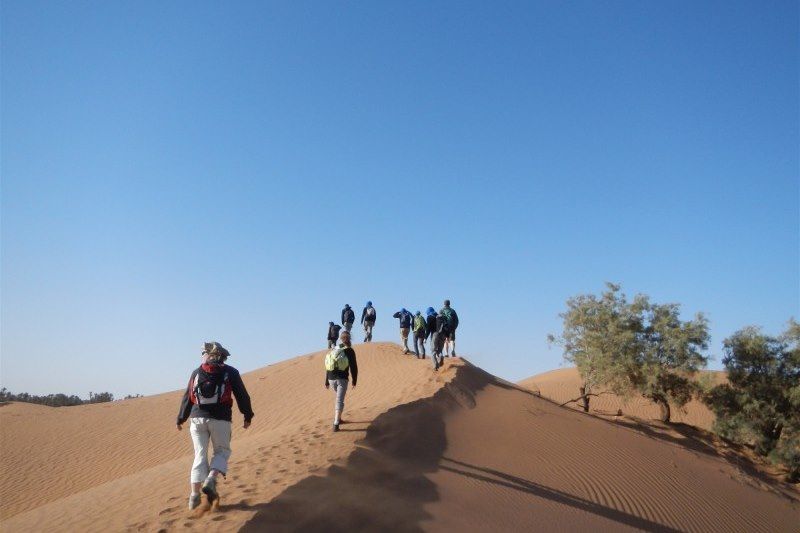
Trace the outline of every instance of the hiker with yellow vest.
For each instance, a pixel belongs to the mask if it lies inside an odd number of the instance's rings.
[[[344,401],[349,382],[350,373],[352,370],[353,388],[357,387],[358,369],[355,351],[351,345],[351,336],[349,331],[341,331],[339,347],[335,347],[326,354],[324,363],[326,372],[325,381],[325,388],[332,388],[335,394],[335,409],[333,427],[334,432],[339,431],[339,426],[342,421],[341,417],[344,406]]]

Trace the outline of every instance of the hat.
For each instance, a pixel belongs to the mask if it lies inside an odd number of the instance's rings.
[[[367,301],[367,307],[372,306],[372,302],[371,301]]]
[[[205,355],[209,355],[209,359],[225,360],[230,356],[230,352],[217,342],[212,341],[210,342],[205,342],[203,347],[202,354]]]

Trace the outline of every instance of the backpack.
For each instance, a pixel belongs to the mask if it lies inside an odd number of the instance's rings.
[[[192,403],[203,406],[227,404],[231,404],[231,391],[229,379],[227,371],[221,372],[208,372],[200,367],[194,380],[191,397]]]
[[[374,321],[376,315],[374,307],[368,307],[366,310],[365,316],[365,320]]]
[[[443,308],[441,312],[446,322],[448,327],[451,331],[456,329],[458,325],[458,321],[454,312],[452,308]]]
[[[355,314],[351,307],[350,308],[345,310],[344,315],[344,322],[354,322]]]
[[[419,316],[415,316],[414,323],[414,332],[417,332],[425,329],[426,327],[426,322],[425,318],[420,315]]]
[[[347,369],[349,365],[349,359],[345,354],[346,347],[336,347],[325,355],[325,367],[326,371],[343,371]]]

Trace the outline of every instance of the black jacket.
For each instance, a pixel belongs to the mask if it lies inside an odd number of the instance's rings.
[[[347,307],[342,310],[341,316],[341,320],[342,324],[349,323],[353,323],[355,319],[355,314],[352,308]]]
[[[400,328],[410,328],[412,323],[413,315],[409,311],[403,312],[404,311],[399,311],[393,314],[393,318],[398,318],[400,321]]]
[[[341,329],[341,326],[337,325],[334,324],[333,326],[329,326],[328,335],[327,339],[336,341],[339,337],[339,333]]]
[[[354,386],[357,384],[358,374],[358,368],[355,351],[352,347],[347,347],[344,352],[348,359],[348,368],[344,370],[340,370],[326,371],[325,380],[325,385],[328,385],[328,380],[333,379],[349,379],[350,372],[352,371],[352,382]]]
[[[177,424],[183,424],[188,418],[201,417],[221,420],[232,421],[232,406],[233,402],[230,393],[234,396],[239,410],[244,416],[244,421],[250,421],[254,415],[252,410],[250,398],[239,373],[235,368],[225,364],[204,364],[199,368],[195,369],[191,374],[187,388],[182,398],[177,419]],[[205,371],[211,373],[227,373],[227,382],[229,386],[229,393],[223,394],[223,403],[208,405],[200,405],[193,403],[194,394],[193,389],[195,380],[201,368]]]
[[[366,314],[368,307],[364,307],[362,311],[361,318],[361,324],[365,323]],[[374,315],[373,315],[372,319],[373,325],[376,320],[376,311]]]
[[[431,337],[437,330],[437,322],[436,315],[429,315],[426,320],[427,324],[427,337]]]

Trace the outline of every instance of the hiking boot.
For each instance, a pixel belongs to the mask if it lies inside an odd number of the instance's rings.
[[[197,508],[201,503],[201,495],[202,494],[198,493],[196,494],[192,494],[190,495],[188,504],[189,506],[189,510],[193,510]]]
[[[339,430],[339,423],[334,423],[333,426],[333,432],[338,432]]]
[[[210,504],[220,497],[219,496],[216,489],[216,479],[213,477],[208,477],[203,483],[202,488],[202,492],[207,495]]]

